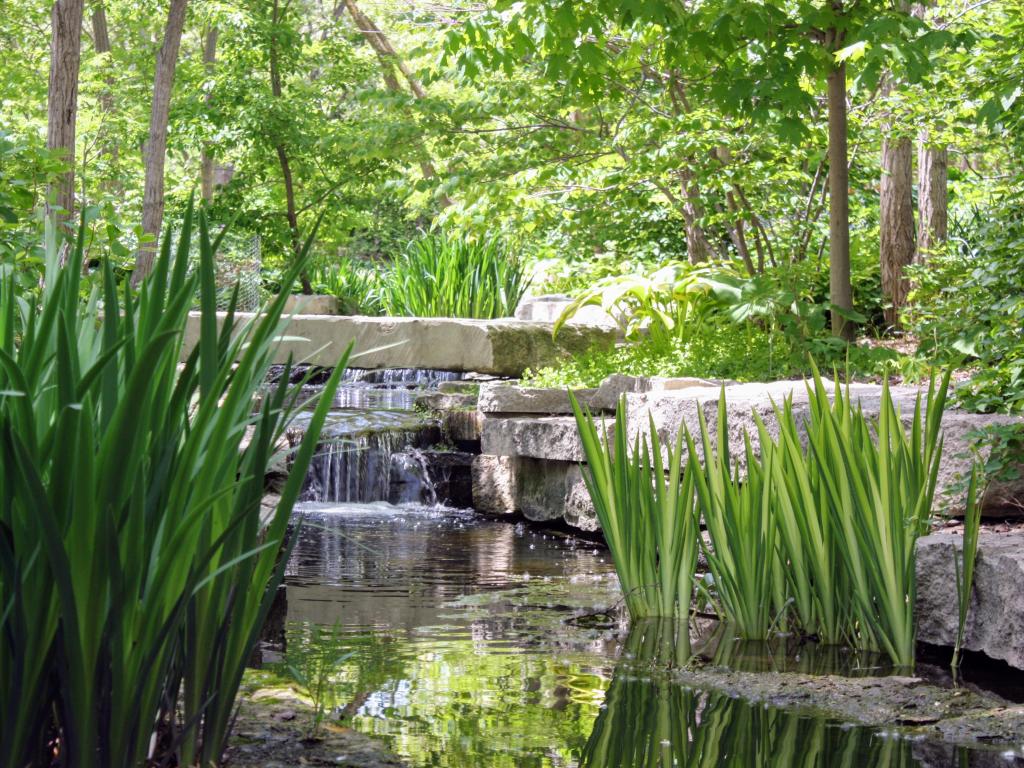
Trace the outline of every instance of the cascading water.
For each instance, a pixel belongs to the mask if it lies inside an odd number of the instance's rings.
[[[430,449],[441,441],[438,423],[415,411],[414,404],[417,397],[436,388],[441,382],[458,380],[462,375],[454,372],[412,369],[371,370],[349,369],[346,374],[306,479],[302,497],[304,501],[333,502],[370,502],[383,501],[395,504],[415,503],[431,506],[451,500],[447,492],[450,468],[442,462],[435,462]]]

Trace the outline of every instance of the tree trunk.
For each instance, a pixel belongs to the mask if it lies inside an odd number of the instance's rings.
[[[354,0],[344,0],[344,5],[348,10],[358,30],[376,54],[381,63],[382,77],[388,90],[395,93],[403,92],[395,72],[396,68],[403,75],[415,99],[421,100],[428,97],[422,85],[399,56],[384,33],[357,5]],[[426,179],[436,178],[437,174],[425,145],[421,144],[420,149],[421,159],[419,163],[422,175]],[[439,201],[443,208],[451,205],[453,201],[445,194],[441,194]],[[336,17],[341,5],[335,12]]]
[[[163,43],[157,56],[148,139],[145,148],[145,174],[142,223],[143,232],[153,236],[154,240],[139,248],[132,277],[132,285],[137,287],[151,270],[156,251],[156,243],[163,223],[164,203],[164,179],[170,102],[176,66],[188,0],[171,0]]]
[[[107,158],[109,164],[100,186],[107,194],[118,195],[122,189],[113,168],[119,158],[119,148],[117,142],[111,134],[111,129],[105,122],[107,117],[112,117],[115,109],[114,92],[116,84],[109,62],[105,79],[105,87],[100,96],[99,102],[104,121],[99,128],[99,147],[101,154]],[[111,43],[104,5],[100,2],[95,2],[91,16],[94,49],[97,54],[106,54],[111,52]]]
[[[682,211],[686,226],[687,255],[690,264],[699,264],[707,261],[714,252],[699,221],[704,214],[703,208],[700,203],[700,194],[692,171],[685,167],[678,172],[682,196]]]
[[[57,222],[66,221],[72,214],[74,205],[76,120],[77,114],[78,84],[81,55],[81,35],[84,0],[55,0],[51,14],[51,53],[48,88],[48,109],[47,148],[59,152],[68,166],[47,192],[47,215],[54,217]]]
[[[285,143],[279,139],[275,142],[286,195],[286,217],[289,228],[293,257],[297,259],[301,252],[302,245],[298,222],[298,218],[293,179]],[[274,0],[272,22],[269,62],[272,96],[279,100],[283,98],[283,90],[277,51],[277,25],[279,21],[279,0]],[[303,293],[307,295],[312,294],[312,286],[307,272],[304,268],[300,274],[300,281]]]
[[[846,63],[840,63],[829,71],[827,78],[828,104],[829,212],[829,224],[830,300],[833,307],[843,310],[852,310],[852,293],[850,259],[849,213],[846,83]],[[853,324],[833,309],[831,313],[832,330],[834,335],[850,340],[854,339],[855,329]]]
[[[948,151],[945,146],[939,147],[929,145],[927,131],[921,135],[918,157],[919,175],[918,204],[919,208],[918,261],[926,260],[930,252],[941,246],[948,237]]]
[[[201,155],[201,192],[202,198],[207,204],[212,201],[214,186],[214,162],[211,145],[207,142],[203,145]],[[213,75],[216,59],[216,46],[218,31],[216,27],[210,27],[207,31],[205,36],[203,54],[203,60],[208,77]],[[211,95],[208,91],[205,101],[210,102]]]
[[[912,192],[912,145],[909,137],[890,137],[884,138],[882,146],[880,194],[880,257],[882,294],[890,304],[884,311],[886,323],[891,327],[900,328],[900,312],[905,302],[909,286],[904,269],[913,262],[916,247]]]

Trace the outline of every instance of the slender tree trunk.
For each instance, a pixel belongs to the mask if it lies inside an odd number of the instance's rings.
[[[912,175],[912,144],[909,138],[892,135],[892,125],[888,124],[883,127],[884,136],[882,145],[880,191],[880,260],[882,293],[890,305],[884,311],[886,323],[895,329],[900,326],[900,311],[905,303],[909,285],[905,275],[905,267],[913,262],[916,247],[913,208]]]
[[[708,240],[699,219],[705,214],[700,202],[700,194],[692,171],[685,167],[678,172],[682,196],[682,211],[686,226],[687,253],[689,262],[695,264],[707,262],[713,252],[713,248]]]
[[[948,236],[948,151],[946,147],[930,146],[927,132],[921,134],[918,156],[919,182],[918,196],[919,216],[918,247],[918,261],[926,260],[930,252],[942,245]]]
[[[293,257],[298,258],[302,249],[293,179],[286,146],[283,140],[279,139],[275,142],[286,195],[286,217],[289,227]],[[279,0],[274,0],[269,62],[271,87],[273,97],[278,100],[283,99],[283,90],[277,50],[277,25],[279,21]],[[307,295],[312,294],[312,287],[307,272],[304,268],[300,274],[300,281],[303,293]]]
[[[358,30],[374,51],[381,63],[382,77],[388,90],[395,93],[403,93],[402,88],[395,73],[396,69],[401,73],[415,99],[420,100],[426,99],[427,95],[422,85],[397,53],[384,33],[358,6],[354,0],[344,0],[344,5],[348,10]],[[430,152],[421,142],[419,163],[424,179],[434,179],[437,175],[436,170],[430,158]],[[442,193],[438,200],[443,208],[453,204],[448,196]],[[341,8],[340,4],[335,11],[337,17]]]
[[[79,75],[81,56],[81,35],[84,0],[55,0],[51,13],[51,52],[48,87],[48,109],[47,148],[59,152],[68,166],[47,192],[47,216],[53,216],[58,222],[65,221],[71,216],[74,206],[76,125]]]
[[[212,153],[212,146],[208,142],[203,145],[201,156],[201,189],[202,199],[209,204],[212,200],[214,187],[214,161]],[[217,27],[210,27],[207,31],[204,39],[203,60],[208,77],[212,76],[214,71],[216,59],[216,47],[218,32]],[[205,102],[209,103],[211,97],[208,91]]]
[[[850,259],[848,170],[846,82],[846,63],[840,63],[829,71],[827,78],[828,104],[828,143],[830,208],[829,212],[830,256],[830,299],[833,306],[841,309],[852,310],[852,293]],[[831,316],[833,334],[852,341],[855,331],[854,325],[833,309]]]
[[[122,187],[112,170],[119,157],[118,145],[111,135],[109,126],[101,123],[99,144],[101,154],[106,157],[110,165],[106,170],[101,186],[109,194],[117,194]],[[102,2],[96,2],[93,6],[91,21],[93,32],[94,51],[99,54],[106,54],[111,52],[111,44],[105,8]],[[104,118],[112,117],[115,109],[114,91],[116,84],[111,69],[108,65],[105,79],[105,87],[100,96],[100,108]]]
[[[139,248],[131,283],[137,287],[151,270],[156,250],[156,240],[159,236],[163,221],[164,205],[164,174],[168,133],[169,109],[177,60],[184,24],[188,0],[171,0],[163,43],[157,56],[148,138],[145,149],[145,174],[142,225],[143,232],[154,237],[154,241]]]

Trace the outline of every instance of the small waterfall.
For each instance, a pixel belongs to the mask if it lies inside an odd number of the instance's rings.
[[[461,372],[427,369],[410,369],[406,368],[390,369],[368,369],[350,368],[345,371],[343,382],[348,383],[360,383],[378,385],[411,387],[418,389],[435,389],[437,385],[443,382],[460,380],[463,376]]]
[[[301,500],[320,502],[388,502],[394,504],[421,504],[431,506],[467,496],[464,486],[468,479],[468,463],[463,462],[461,475],[451,454],[429,450],[442,441],[438,423],[414,409],[414,399],[444,382],[459,380],[463,374],[449,371],[409,369],[374,370],[348,369],[338,392],[326,427],[306,477]]]
[[[308,472],[302,498],[307,501],[336,502],[362,502],[385,501],[395,504],[408,503],[437,504],[437,494],[421,450],[439,441],[439,432],[436,426],[427,424],[418,429],[394,429],[348,436],[338,436],[320,445]]]

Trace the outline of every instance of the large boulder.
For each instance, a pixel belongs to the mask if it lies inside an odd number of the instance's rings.
[[[964,647],[968,650],[982,652],[992,658],[1002,660],[1017,668],[1024,668],[1024,533],[984,533],[980,536],[973,591],[965,632]],[[954,646],[958,625],[958,609],[954,553],[962,553],[963,541],[962,535],[939,532],[922,538],[917,542],[917,595],[916,610],[919,641],[944,646]]]

